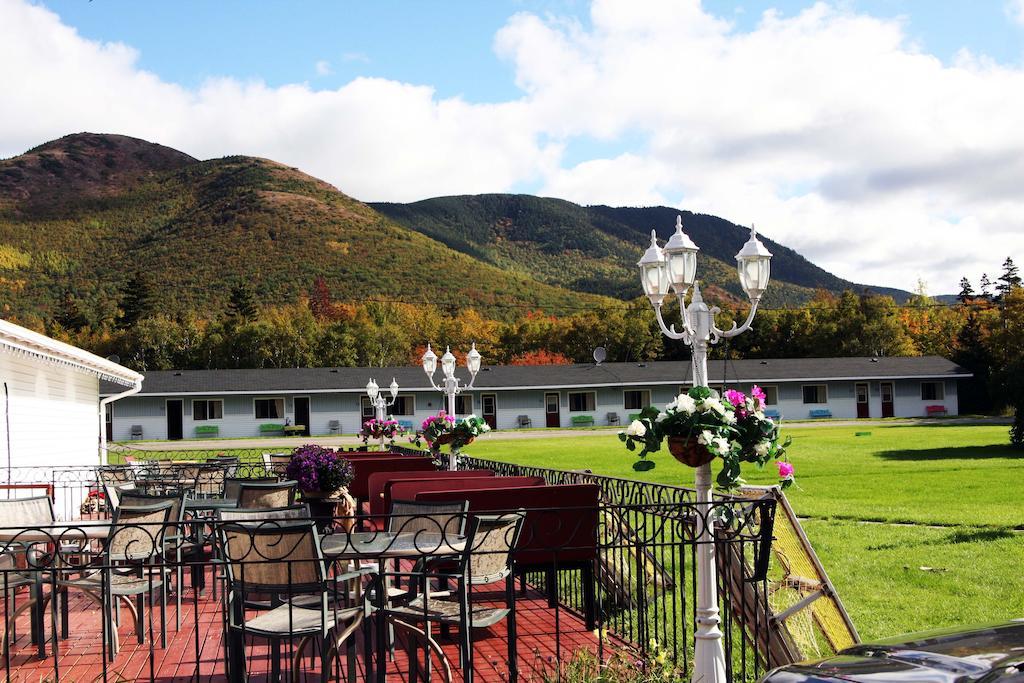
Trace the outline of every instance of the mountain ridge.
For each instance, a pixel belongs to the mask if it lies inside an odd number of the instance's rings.
[[[666,207],[584,207],[562,200],[520,195],[465,195],[407,204],[369,204],[358,201],[328,183],[273,160],[238,155],[203,161],[165,146],[122,135],[79,133],[52,140],[0,163],[0,314],[53,319],[70,296],[91,324],[117,320],[134,273],[143,272],[161,292],[159,313],[210,318],[224,314],[232,284],[252,284],[262,304],[292,303],[309,292],[315,279],[324,278],[336,300],[424,300],[456,308],[471,306],[496,319],[535,309],[557,314],[634,300],[640,295],[635,266],[653,224],[666,239],[679,211]],[[700,277],[713,298],[743,300],[731,257],[746,238],[746,230],[716,217],[682,212],[687,230],[703,250]],[[846,283],[786,247],[767,241],[776,256],[766,305],[806,302],[821,283],[831,289]]]

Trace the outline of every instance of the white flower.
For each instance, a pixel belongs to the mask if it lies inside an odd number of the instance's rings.
[[[659,412],[656,419],[657,421],[661,421],[667,418],[668,414],[665,412]]]
[[[728,439],[722,437],[718,437],[713,440],[715,449],[719,454],[724,455],[728,453],[731,448]]]
[[[753,413],[754,416],[759,420],[765,420],[766,418],[765,413],[764,415],[763,411],[758,410]]]
[[[714,438],[714,436],[709,430],[703,430],[698,437],[698,443],[707,446],[711,446]]]
[[[734,413],[730,412],[723,413],[722,419],[725,424],[731,425],[736,423],[736,418]]]
[[[672,410],[676,409],[677,405],[678,397],[666,405],[666,410]]]
[[[693,413],[696,409],[696,402],[693,398],[686,394],[680,394],[674,403],[678,410],[685,413]]]
[[[770,448],[770,443],[767,441],[759,441],[754,447],[754,452],[760,457],[766,456]]]
[[[625,435],[636,437],[643,437],[646,433],[647,429],[642,422],[638,420],[634,420],[627,428],[625,431]]]
[[[716,412],[722,416],[725,412],[725,408],[719,399],[709,397],[702,402],[702,408],[704,412]]]

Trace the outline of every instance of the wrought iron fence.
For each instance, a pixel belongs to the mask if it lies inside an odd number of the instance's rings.
[[[715,524],[722,622],[730,681],[756,680],[771,665],[767,622],[767,575],[775,500],[719,497],[711,507],[696,504],[688,489],[608,477],[464,458],[462,467],[492,469],[502,476],[540,476],[553,485],[594,485],[600,491],[595,505],[570,505],[554,500],[522,502],[527,514],[512,561],[518,619],[518,680],[559,680],[575,657],[604,662],[625,656],[657,667],[660,655],[677,675],[686,675],[692,659],[696,596],[696,541],[704,524]],[[4,628],[18,626],[3,657],[6,680],[134,680],[168,680],[167,672],[197,680],[226,680],[239,647],[231,648],[230,618],[249,613],[224,601],[228,579],[225,550],[216,543],[224,528],[212,513],[193,502],[186,524],[168,526],[172,551],[134,564],[147,601],[159,595],[155,582],[165,579],[172,597],[166,630],[152,610],[145,610],[144,639],[114,657],[94,657],[108,648],[116,629],[100,629],[99,604],[50,600],[47,596],[64,595],[62,580],[86,567],[101,576],[99,593],[110,588],[116,563],[101,553],[111,541],[86,539],[85,521],[73,527],[30,525],[0,530],[0,546],[8,550],[0,570],[0,587],[5,597]],[[369,679],[407,667],[428,675],[427,662],[434,662],[434,675],[444,675],[434,644],[448,654],[456,679],[507,680],[513,677],[509,655],[498,643],[508,631],[501,623],[473,633],[472,656],[459,663],[456,625],[453,641],[438,637],[409,615],[396,615],[382,637],[375,625],[385,621],[374,616],[387,612],[385,579],[404,586],[457,584],[459,577],[451,561],[427,562],[441,554],[435,539],[398,561],[375,565],[385,576],[367,571],[357,579],[358,591],[337,582],[348,574],[333,560],[327,561],[331,609],[361,608],[368,625],[354,636],[360,646],[327,664],[339,674]],[[6,497],[22,497],[43,491],[52,494],[58,519],[107,519],[111,513],[94,468],[13,468]],[[331,547],[369,543],[376,554],[346,559],[357,569],[379,557],[386,522],[359,516],[315,521],[328,528]],[[300,638],[277,650],[249,647],[255,632],[242,635],[250,671],[273,666],[274,660],[312,675],[325,665],[308,651],[295,658]],[[69,626],[91,630],[92,667],[74,663],[83,646],[79,639],[67,644],[60,636]],[[268,473],[260,450],[232,465],[235,474],[257,476]],[[280,560],[289,579],[308,569],[308,562],[278,555],[258,558],[267,567]],[[479,587],[469,597],[492,607],[504,589]],[[30,635],[40,627],[50,626],[45,660]],[[33,616],[33,607],[15,617],[18,606],[34,595],[45,608]],[[157,465],[146,463],[122,469],[129,479]],[[260,573],[255,563],[245,570],[250,579]],[[517,513],[518,506],[485,514]],[[397,638],[397,655],[393,661],[388,652]],[[167,648],[160,645],[161,633],[168,637]],[[197,484],[190,496],[202,498]],[[133,631],[122,621],[122,635]],[[471,515],[462,517],[459,526],[465,527]],[[271,590],[262,602],[276,600]]]

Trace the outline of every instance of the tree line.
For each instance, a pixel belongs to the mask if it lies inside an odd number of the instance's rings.
[[[345,366],[385,366],[418,363],[426,342],[464,352],[474,342],[489,364],[551,364],[592,362],[594,347],[605,346],[608,361],[688,360],[688,347],[664,339],[645,298],[559,315],[527,310],[510,320],[494,320],[471,306],[456,310],[447,305],[335,301],[323,279],[314,280],[305,296],[288,305],[263,306],[247,283],[232,285],[226,314],[210,320],[193,313],[173,316],[162,313],[158,289],[140,273],[126,290],[116,323],[91,324],[76,310],[74,297],[67,295],[59,312],[52,320],[32,319],[16,321],[104,356],[117,355],[121,363],[139,370]],[[923,284],[909,301],[899,306],[891,297],[865,293],[820,291],[805,305],[759,311],[751,331],[712,347],[712,358],[735,358],[938,355],[949,358],[975,373],[975,379],[961,387],[961,412],[983,412],[1024,405],[1024,293],[1016,265],[1007,257],[998,279],[981,276],[977,289],[964,277],[955,303],[943,304],[929,297]],[[746,304],[725,301],[718,325],[745,318]],[[666,300],[666,323],[679,325],[678,307]]]

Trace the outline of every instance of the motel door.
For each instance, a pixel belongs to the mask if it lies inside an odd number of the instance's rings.
[[[560,393],[545,393],[545,399],[546,427],[551,428],[558,428],[561,426],[560,417]]]
[[[307,397],[294,397],[294,404],[295,425],[300,425],[304,427],[303,436],[310,436],[310,399]]]
[[[882,418],[894,416],[893,382],[884,382],[880,384],[882,412]]]
[[[866,383],[858,383],[855,385],[857,409],[857,418],[870,418],[869,392],[869,385]]]
[[[175,400],[166,400],[167,437],[168,440],[181,440],[183,437],[183,401],[179,399]]]
[[[492,394],[481,394],[481,405],[482,417],[486,423],[492,430],[497,429],[496,418],[496,395]]]

